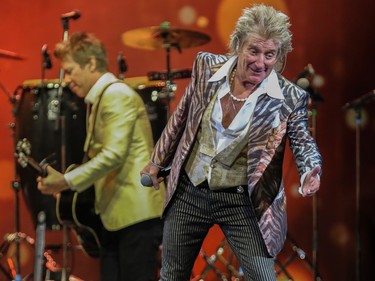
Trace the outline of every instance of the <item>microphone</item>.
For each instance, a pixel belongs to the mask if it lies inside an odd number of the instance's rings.
[[[294,81],[295,83],[303,89],[308,89],[306,88],[310,87],[310,82],[308,78],[310,78],[310,76],[315,75],[315,71],[312,66],[311,64],[308,64],[301,73],[298,74]]]
[[[315,71],[311,64],[308,64],[301,73],[297,75],[296,79],[293,82],[304,90],[309,93],[311,99],[315,101],[324,101],[323,97],[320,94],[311,84],[311,77],[315,75]]]
[[[297,85],[299,81],[301,79],[306,79],[310,77],[311,76],[315,75],[315,71],[312,65],[310,64],[308,64],[303,70],[302,72],[298,74],[294,81]]]
[[[52,64],[50,55],[48,51],[48,47],[47,44],[44,44],[42,47],[43,66],[47,69],[51,69],[52,68]]]
[[[153,185],[152,180],[150,176],[146,174],[143,174],[141,178],[141,184],[146,187],[152,187]],[[169,175],[171,168],[172,167],[168,167],[164,169],[162,169],[160,170],[157,175],[157,178],[162,177],[164,178]]]
[[[124,74],[127,70],[127,68],[128,68],[124,57],[122,53],[123,52],[119,52],[117,59],[117,61],[119,72],[119,77],[120,79],[124,79]]]
[[[73,11],[65,13],[61,15],[61,19],[66,20],[72,19],[75,20],[79,18],[80,18],[81,14],[78,10],[73,10]]]
[[[352,101],[345,104],[342,108],[343,110],[350,109],[350,108],[357,109],[361,107],[366,104],[375,99],[375,90],[373,90]]]
[[[296,82],[296,84],[300,87],[305,90],[310,87],[310,82],[307,78],[301,77],[303,78],[299,78]]]

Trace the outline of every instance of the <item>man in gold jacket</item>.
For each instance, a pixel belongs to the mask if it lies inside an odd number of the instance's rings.
[[[84,150],[88,160],[76,168],[63,174],[50,167],[47,168],[48,176],[44,178],[38,177],[38,187],[44,194],[52,194],[71,189],[76,190],[78,195],[94,184],[95,190],[95,208],[104,227],[100,236],[101,280],[126,280],[149,281],[154,280],[157,269],[157,252],[161,241],[162,225],[161,216],[165,194],[163,189],[158,191],[140,185],[140,178],[139,171],[148,162],[153,146],[151,127],[144,104],[140,96],[128,86],[119,80],[111,73],[107,71],[108,63],[104,46],[94,35],[83,32],[73,33],[69,40],[56,44],[55,55],[61,62],[65,75],[65,81],[71,90],[91,107]]]

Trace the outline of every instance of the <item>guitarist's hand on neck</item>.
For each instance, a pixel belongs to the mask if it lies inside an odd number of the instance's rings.
[[[47,166],[47,176],[43,178],[43,177],[39,176],[37,179],[38,185],[38,189],[44,194],[54,194],[70,188],[64,177],[64,175],[56,170],[50,166]]]

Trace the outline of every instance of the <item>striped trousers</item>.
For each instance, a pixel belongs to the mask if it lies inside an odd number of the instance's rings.
[[[185,174],[182,174],[175,194],[165,214],[163,241],[162,264],[160,281],[186,281],[190,279],[191,272],[202,245],[203,241],[211,227],[216,224],[220,227],[237,258],[244,273],[245,281],[276,281],[276,275],[274,267],[274,260],[268,253],[260,232],[254,210],[247,191],[240,193],[233,189],[218,191],[212,191],[208,187],[194,186]]]

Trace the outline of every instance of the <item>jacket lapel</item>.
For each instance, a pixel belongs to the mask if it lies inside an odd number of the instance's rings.
[[[263,172],[269,163],[272,157],[274,147],[269,145],[269,139],[271,134],[277,133],[277,127],[272,127],[275,126],[274,120],[278,120],[280,109],[283,103],[283,100],[272,98],[265,94],[260,96],[254,111],[252,122],[250,127],[248,157],[248,171],[250,176],[249,180],[250,190],[251,191],[261,176]]]
[[[192,101],[192,106],[197,109],[192,111],[194,116],[190,116],[195,120],[190,124],[194,124],[193,131],[196,133],[203,117],[203,115],[208,105],[219,89],[222,83],[222,80],[226,78],[224,77],[221,81],[207,82],[212,75],[209,77],[204,77],[203,81],[200,81],[197,92],[201,92],[205,94],[201,95],[195,95]],[[219,65],[215,65],[211,68],[213,74],[219,69],[222,64]]]

